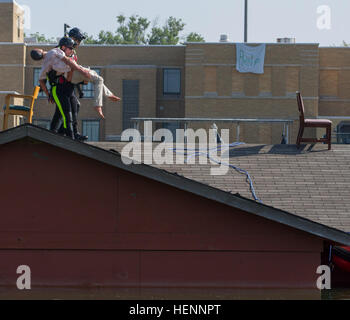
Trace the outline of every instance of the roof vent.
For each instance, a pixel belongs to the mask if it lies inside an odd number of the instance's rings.
[[[220,35],[220,42],[228,42],[228,35],[227,34],[224,34]]]
[[[294,38],[277,38],[277,43],[296,43],[296,39]]]
[[[24,37],[24,42],[28,44],[37,44],[38,42],[37,37],[26,37],[25,39]]]

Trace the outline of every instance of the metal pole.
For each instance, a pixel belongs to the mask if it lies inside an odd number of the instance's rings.
[[[283,123],[283,129],[282,136],[282,140],[281,144],[288,144],[288,142],[286,138],[286,128],[287,124],[285,123]]]
[[[68,36],[68,34],[67,29],[71,27],[67,24],[64,24],[64,37]]]
[[[245,14],[244,31],[244,42],[247,43],[248,41],[248,0],[245,0]]]
[[[240,142],[240,122],[237,122],[237,133],[236,142]]]

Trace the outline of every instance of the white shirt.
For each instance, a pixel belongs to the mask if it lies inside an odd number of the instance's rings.
[[[52,70],[56,70],[58,74],[62,74],[67,73],[71,71],[71,68],[61,60],[65,57],[65,53],[59,48],[54,48],[47,53],[44,59],[44,61],[40,72],[39,79],[40,80],[45,80],[46,78],[46,74]]]

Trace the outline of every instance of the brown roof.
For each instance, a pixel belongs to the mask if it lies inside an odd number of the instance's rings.
[[[327,146],[322,144],[306,145],[299,150],[293,145],[243,145],[230,149],[230,164],[248,171],[252,178],[257,197],[266,205],[281,209],[305,218],[350,233],[350,145],[333,145],[331,151],[327,151]],[[221,176],[214,176],[210,175],[211,164],[201,165],[196,160],[196,164],[152,165],[162,169],[234,194],[238,193],[245,198],[253,199],[246,176],[231,168],[228,174]],[[121,151],[125,143],[100,142],[92,144],[103,149]]]

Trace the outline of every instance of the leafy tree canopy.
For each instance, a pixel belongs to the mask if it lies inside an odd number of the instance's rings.
[[[200,34],[193,32],[189,34],[186,39],[186,42],[205,42],[205,40]]]
[[[41,33],[37,32],[29,35],[29,37],[38,39],[37,40],[37,42],[42,43],[56,43],[57,41],[57,39],[53,38],[45,38],[47,37],[43,34],[39,34]],[[26,33],[25,35],[24,33],[24,37],[27,37]]]
[[[137,15],[133,15],[128,18],[123,15],[116,16],[118,27],[115,32],[101,30],[96,38],[85,33],[86,38],[84,41],[85,44],[114,44],[159,45],[176,45],[180,43],[180,41],[193,42],[205,42],[205,40],[199,33],[192,32],[186,36],[181,34],[186,24],[182,20],[171,16],[168,18],[163,26],[160,27],[156,19],[150,28],[151,23],[148,19]],[[46,38],[45,35],[37,33],[31,34],[30,37],[35,37],[39,43],[56,43],[58,39],[52,38]]]
[[[151,22],[146,18],[134,15],[128,18],[123,15],[119,15],[117,18],[118,27],[116,32],[106,31],[101,31],[96,39],[86,34],[87,38],[84,42],[87,44],[135,44],[140,45],[144,44],[159,45],[177,45],[181,40],[186,39],[187,42],[205,42],[204,38],[199,34],[194,32],[190,33],[187,37],[181,36],[181,32],[184,30],[185,24],[182,20],[171,16],[168,18],[163,26],[159,26],[157,22],[154,22],[152,27],[150,28]],[[151,29],[149,33],[148,32],[149,28]]]

